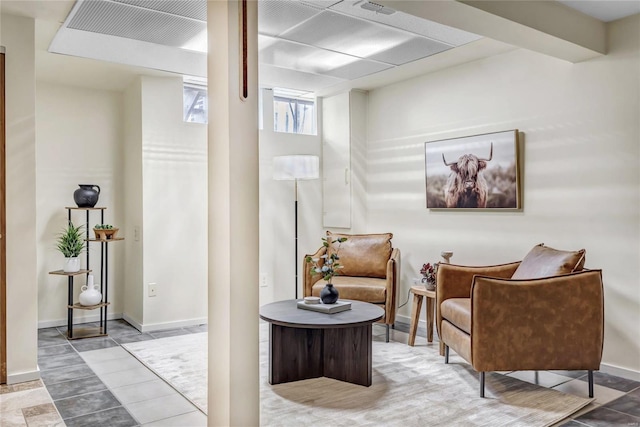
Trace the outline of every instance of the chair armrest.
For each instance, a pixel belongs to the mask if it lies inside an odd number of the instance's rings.
[[[397,294],[399,286],[399,281],[401,276],[400,272],[401,258],[401,254],[399,248],[394,248],[389,260],[387,261],[386,272],[386,290],[385,313],[385,317],[384,319],[386,324],[393,324],[395,321],[395,317],[397,305]]]
[[[478,371],[568,369],[599,370],[602,353],[604,328],[604,306],[601,270],[590,270],[570,274],[531,280],[508,280],[477,276],[473,280],[471,291],[471,340],[472,366]]]
[[[309,263],[306,261],[307,257],[315,258],[319,258],[326,253],[326,247],[323,246],[319,249],[313,254],[308,254],[303,257],[303,264],[302,268],[303,274],[303,297],[310,296],[312,295],[312,287],[316,282],[322,278],[322,274],[312,273],[313,263]],[[321,259],[318,263],[318,266],[322,266],[324,264],[324,260]]]
[[[436,279],[436,325],[439,335],[442,318],[440,311],[440,307],[443,301],[450,298],[469,298],[474,276],[478,275],[501,278],[510,278],[521,262],[513,262],[513,263],[491,266],[465,266],[450,264],[440,263],[438,267]]]

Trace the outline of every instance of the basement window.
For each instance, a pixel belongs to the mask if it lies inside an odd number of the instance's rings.
[[[185,81],[183,87],[183,119],[185,122],[200,123],[206,124],[208,121],[208,108],[207,89],[206,85]]]
[[[315,96],[311,93],[288,89],[273,88],[274,112],[274,131],[277,132],[316,135],[316,117]]]

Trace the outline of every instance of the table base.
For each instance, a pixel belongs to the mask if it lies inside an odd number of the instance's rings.
[[[372,383],[372,325],[336,328],[296,328],[270,324],[269,357],[269,384],[277,384],[325,376],[325,377],[369,387]]]

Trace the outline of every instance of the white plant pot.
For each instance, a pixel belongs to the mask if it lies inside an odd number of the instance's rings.
[[[80,269],[80,261],[79,257],[71,257],[69,258],[65,258],[65,262],[64,264],[63,271],[68,273],[73,272],[78,272]]]

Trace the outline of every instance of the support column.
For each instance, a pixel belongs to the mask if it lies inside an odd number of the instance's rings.
[[[208,316],[209,322],[208,399],[208,426],[258,426],[259,422],[258,275],[259,256],[258,203],[258,86],[257,41],[257,2],[247,0],[244,4],[246,15],[246,44],[242,38],[243,0],[208,1],[208,86],[209,108],[208,142],[209,226],[208,235],[209,257]],[[243,63],[243,51],[246,52],[246,67]]]

